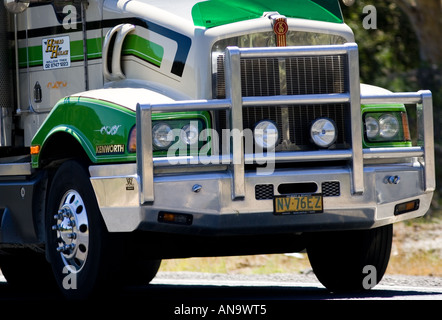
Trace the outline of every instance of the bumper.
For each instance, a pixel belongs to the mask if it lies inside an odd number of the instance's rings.
[[[154,181],[154,190],[155,202],[140,204],[141,190],[136,164],[107,165],[90,167],[91,180],[107,229],[112,232],[127,232],[138,230],[185,234],[236,235],[247,234],[260,234],[332,230],[368,229],[424,215],[429,209],[433,193],[424,191],[424,169],[417,162],[413,164],[368,165],[364,167],[364,194],[356,194],[352,192],[351,171],[349,167],[330,167],[318,169],[285,169],[277,170],[271,175],[258,175],[254,172],[245,172],[245,197],[238,200],[232,199],[232,174],[230,170],[218,171],[196,171],[185,174],[164,173],[156,174]],[[257,200],[255,196],[255,186],[272,184],[277,195],[278,186],[287,183],[317,185],[317,193],[323,193],[323,213],[287,215],[273,215],[273,200]],[[395,216],[395,206],[411,200],[419,200],[419,207],[412,211]],[[174,213],[185,214],[175,223],[161,222],[164,213]],[[339,193],[328,195],[322,183],[339,182]],[[388,177],[400,176],[400,184],[390,183]],[[198,193],[194,188],[195,185],[200,186]]]

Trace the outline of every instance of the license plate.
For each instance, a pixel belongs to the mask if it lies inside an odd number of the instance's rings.
[[[323,199],[322,194],[311,194],[307,195],[301,194],[295,194],[297,195],[292,195],[274,196],[274,215],[291,214],[314,213],[323,213]]]

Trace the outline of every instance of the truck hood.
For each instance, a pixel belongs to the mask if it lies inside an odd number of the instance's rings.
[[[263,17],[264,12],[276,12],[287,17],[304,19],[336,23],[342,23],[343,19],[338,0],[231,0],[136,0],[105,0],[105,6],[109,8],[113,7],[123,11],[129,7],[144,7],[148,6],[157,12],[164,12],[164,16],[175,16],[179,21],[183,19],[197,27],[210,28],[236,22]]]
[[[70,97],[75,98],[87,98],[116,104],[127,108],[131,110],[136,111],[137,104],[161,104],[174,102],[175,100],[159,92],[138,86],[128,87],[111,86],[114,84],[118,85],[118,83],[110,83],[107,87],[100,89],[86,91],[75,94]],[[129,82],[122,81],[123,84]]]

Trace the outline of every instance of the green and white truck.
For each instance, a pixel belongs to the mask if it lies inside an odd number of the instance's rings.
[[[393,93],[381,88],[360,83],[358,49],[352,30],[344,23],[339,1],[305,0],[5,0],[0,10],[0,269],[10,285],[47,285],[54,282],[67,297],[86,298],[98,292],[125,284],[148,284],[156,274],[162,259],[191,257],[296,252],[306,250],[316,277],[331,291],[371,289],[366,284],[367,270],[375,270],[373,285],[380,281],[387,267],[392,241],[393,223],[422,216],[428,211],[435,187],[432,99],[430,92]],[[407,110],[412,110],[413,124],[408,122]]]

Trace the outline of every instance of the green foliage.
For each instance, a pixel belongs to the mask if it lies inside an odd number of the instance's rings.
[[[395,4],[395,0],[385,0],[381,1],[369,0],[358,0],[350,7],[342,5],[343,15],[346,23],[353,29],[360,51],[360,73],[362,82],[383,87],[393,91],[416,91],[422,89],[432,90],[435,118],[435,134],[436,142],[442,143],[442,119],[442,92],[442,65],[429,65],[426,61],[421,61],[419,53],[419,42],[410,21],[405,13]],[[365,29],[363,25],[364,19],[369,15],[362,10],[369,5],[376,7],[377,29]]]
[[[356,42],[359,46],[361,82],[380,86],[395,92],[408,91],[417,91],[421,89],[431,90],[433,95],[434,133],[436,152],[436,170],[438,190],[435,197],[441,197],[442,193],[442,93],[442,65],[429,65],[426,61],[421,61],[419,53],[419,42],[408,16],[395,4],[395,0],[356,0],[353,6],[348,7],[342,4],[342,9],[345,22],[354,30]],[[362,10],[368,5],[376,6],[377,29],[365,29],[363,23],[368,14]],[[409,118],[414,119],[414,114],[409,114]]]
[[[362,82],[381,86],[393,91],[417,90],[419,86],[417,82],[416,71],[420,64],[419,55],[419,50],[417,38],[407,17],[391,0],[379,1],[365,1],[357,0],[353,6],[348,7],[343,5],[342,9],[345,21],[353,30],[355,34],[355,38],[360,50],[360,70]],[[369,13],[364,13],[363,10],[366,5],[372,5],[376,7],[377,29],[364,29],[363,24],[364,18],[368,17]]]

